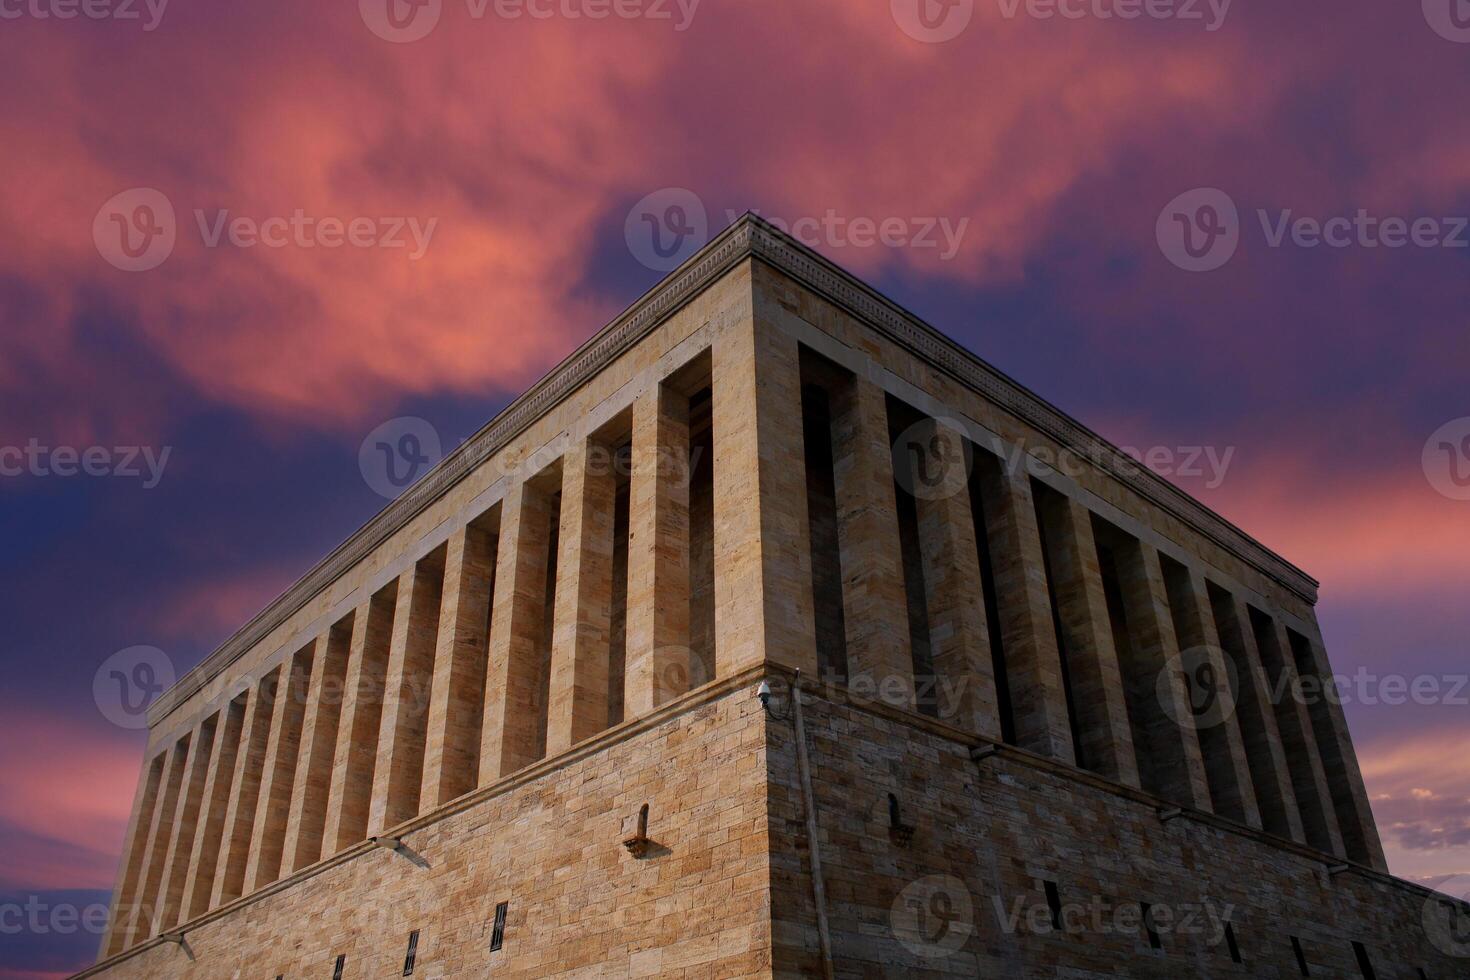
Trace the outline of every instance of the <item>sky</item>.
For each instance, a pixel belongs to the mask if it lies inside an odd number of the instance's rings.
[[[0,654],[0,980],[61,976],[93,959],[99,936],[66,915],[108,900],[144,742],[110,685],[118,663],[182,674],[384,505],[396,488],[371,458],[375,431],[428,457],[452,449],[699,244],[749,208],[777,222],[1117,444],[1146,453],[1157,470],[1321,581],[1320,619],[1393,872],[1429,884],[1470,870],[1470,689],[1466,682],[1470,573],[1470,229],[1470,9],[1464,0],[1256,3],[1192,0],[333,0],[308,4],[278,0],[0,0]]]

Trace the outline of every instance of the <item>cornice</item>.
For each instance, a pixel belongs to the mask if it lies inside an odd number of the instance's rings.
[[[636,301],[329,554],[163,694],[148,710],[149,726],[155,725],[441,496],[537,420],[744,259],[757,258],[843,308],[871,327],[976,391],[1067,448],[1084,455],[1135,492],[1274,579],[1310,603],[1317,601],[1316,581],[1165,480],[1140,467],[1105,440],[836,265],[754,215],[746,214]]]

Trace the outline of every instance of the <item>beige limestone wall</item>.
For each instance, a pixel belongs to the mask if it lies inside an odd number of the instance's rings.
[[[765,796],[765,718],[754,695],[755,679],[713,686],[670,704],[656,724],[633,723],[608,731],[568,760],[484,794],[469,806],[404,834],[408,856],[366,846],[317,872],[217,913],[185,934],[189,952],[171,943],[156,944],[93,975],[124,978],[331,977],[336,956],[346,954],[346,978],[400,976],[410,930],[421,930],[415,977],[761,977],[769,975],[768,830]],[[624,846],[643,804],[649,805],[650,853],[637,859]],[[498,902],[509,902],[503,950],[490,952],[491,925]]]

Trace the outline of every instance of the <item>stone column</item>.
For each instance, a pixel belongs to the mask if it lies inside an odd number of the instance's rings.
[[[481,729],[488,650],[488,635],[495,546],[495,533],[473,523],[452,534],[448,542],[437,645],[435,653],[421,799],[425,807],[437,806],[475,789],[478,776]]]
[[[1238,651],[1238,708],[1242,735],[1251,765],[1254,786],[1265,829],[1279,836],[1305,844],[1306,839],[1271,698],[1271,691],[1256,643],[1248,606],[1241,598],[1231,596],[1216,604],[1216,619],[1226,649]]]
[[[283,667],[277,667],[265,676],[251,693],[245,717],[232,781],[210,904],[211,909],[241,896],[245,890],[246,872],[272,717]]]
[[[163,787],[151,824],[148,843],[141,867],[136,900],[131,917],[129,946],[142,942],[153,935],[162,881],[163,869],[171,842],[178,805],[190,757],[191,737],[186,735],[174,743],[168,751]]]
[[[579,439],[570,446],[564,460],[562,498],[551,646],[546,755],[556,755],[607,728],[615,477],[609,448],[588,439]]]
[[[921,464],[938,476],[941,467],[955,469],[947,478],[926,482],[913,478],[909,484],[914,487],[927,603],[931,653],[940,719],[997,741],[1002,737],[994,665],[990,644],[976,534],[964,463],[966,448],[962,433],[943,423],[928,418],[916,432],[915,448],[923,455],[910,461],[916,478]]]
[[[978,485],[982,498],[1003,643],[1017,739],[1021,747],[1075,765],[1075,759],[1060,656],[1046,584],[1045,563],[1028,474],[1023,470],[1012,474],[1006,461],[987,457],[977,458]]]
[[[482,732],[479,785],[484,786],[541,758],[543,752],[538,705],[552,513],[554,503],[549,493],[526,482],[512,487],[503,505],[500,544],[498,550]]]
[[[633,407],[632,466],[629,491],[629,519],[624,692],[624,719],[643,716],[690,687],[690,450],[688,398],[660,383],[636,397]]]
[[[287,875],[321,859],[327,806],[330,791],[350,646],[352,618],[345,621],[333,626],[316,640],[298,763],[291,793],[291,808],[286,827],[282,872]]]
[[[1270,627],[1257,639],[1261,655],[1267,666],[1276,707],[1277,721],[1292,774],[1293,785],[1308,844],[1323,851],[1345,857],[1346,853],[1328,782],[1314,735],[1309,711],[1293,660],[1291,645],[1286,628],[1279,618],[1272,617]]]
[[[1319,749],[1347,855],[1354,860],[1386,872],[1387,864],[1361,772],[1320,632],[1314,622],[1312,632],[1303,638],[1305,644],[1302,655],[1321,682],[1324,693],[1319,710],[1313,716]]]
[[[373,791],[369,809],[368,836],[375,836],[419,814],[429,705],[442,592],[444,554],[440,552],[421,559],[399,577],[373,779]]]
[[[102,948],[104,956],[114,955],[130,945],[132,922],[142,865],[151,836],[167,755],[166,750],[143,767],[126,836],[108,927],[103,939]]]
[[[1230,711],[1207,711],[1203,716],[1187,715],[1197,721],[1195,726],[1212,791],[1212,798],[1216,811],[1256,828],[1263,826],[1251,779],[1238,712]],[[1178,618],[1180,624],[1179,641],[1182,651],[1189,652],[1180,663],[1181,669],[1194,672],[1195,676],[1187,686],[1191,695],[1207,693],[1196,689],[1213,677],[1216,690],[1205,695],[1213,698],[1223,686],[1232,700],[1234,692],[1228,691],[1227,673],[1221,641],[1209,599],[1207,582],[1198,570],[1188,569],[1180,582]]]
[[[1178,662],[1179,648],[1158,553],[1152,546],[1133,540],[1120,549],[1118,573],[1134,660],[1124,669],[1137,693],[1135,704],[1141,709],[1142,725],[1149,743],[1138,751],[1148,752],[1163,795],[1177,803],[1204,811],[1212,811],[1209,785],[1197,736],[1192,728],[1180,725],[1175,719],[1190,717],[1189,695],[1179,674],[1169,666]]]
[[[173,820],[174,828],[162,877],[153,930],[155,935],[168,930],[179,921],[194,840],[197,835],[204,794],[223,713],[217,712],[201,722],[190,736],[191,749],[187,772],[178,803],[178,810]]]
[[[313,647],[309,645],[294,654],[282,667],[283,683],[278,686],[271,723],[245,878],[247,894],[275,881],[279,876],[299,753],[307,695],[313,670]]]
[[[1054,587],[1061,646],[1065,648],[1082,744],[1079,751],[1089,768],[1127,786],[1140,787],[1135,749],[1127,709],[1125,688],[1114,638],[1089,509],[1076,499],[1058,493],[1044,495],[1040,510]]]
[[[328,857],[366,838],[386,683],[386,673],[398,587],[396,580],[356,608],[354,613],[342,712],[339,722],[325,825],[323,856]]]
[[[814,674],[818,672],[801,408],[801,385],[796,341],[759,315],[748,320],[741,317],[719,327],[712,346],[712,402],[716,522],[714,527],[716,676],[726,676],[767,659]]]
[[[855,376],[835,386],[831,394],[833,467],[849,684],[870,686],[884,700],[909,710],[915,707],[913,658],[895,490],[892,450],[884,391],[866,378]]]
[[[195,918],[209,910],[230,797],[232,781],[235,773],[243,726],[251,693],[247,692],[229,702],[221,712],[204,792],[199,832],[195,836],[190,852],[185,895],[180,911],[179,923]]]

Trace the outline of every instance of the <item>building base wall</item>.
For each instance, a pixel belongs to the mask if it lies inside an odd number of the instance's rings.
[[[294,878],[185,928],[187,950],[172,942],[158,942],[82,974],[111,980],[329,978],[337,956],[346,954],[343,978],[401,977],[411,930],[420,930],[414,977],[769,977],[769,883],[763,714],[749,689],[721,692],[695,692],[654,726],[625,736],[610,731],[564,763],[548,768],[451,814],[403,833],[404,853],[373,847],[357,848],[344,860]],[[622,843],[636,834],[637,814],[648,803],[648,852],[638,858]],[[503,949],[489,950],[497,903],[509,902]]]
[[[1360,867],[1330,872],[1332,857],[1190,813],[1161,820],[1161,802],[1049,761],[1007,750],[977,762],[970,759],[971,740],[923,719],[877,705],[829,701],[818,692],[804,705],[833,963],[837,977],[1156,978],[1300,978],[1291,937],[1296,936],[1313,977],[1364,977],[1353,943],[1361,943],[1378,979],[1470,976],[1470,960],[1445,956],[1427,939],[1424,921],[1428,890]],[[774,972],[779,977],[823,975],[793,724],[774,720],[770,726]],[[1159,949],[1141,925],[1141,902],[1152,905]],[[1229,920],[1241,963],[1234,962],[1223,928]],[[898,801],[900,831],[891,828],[890,792]]]

